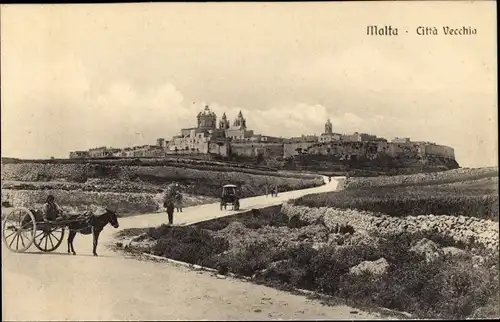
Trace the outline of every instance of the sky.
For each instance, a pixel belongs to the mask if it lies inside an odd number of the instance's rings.
[[[70,151],[102,146],[123,147],[154,143],[159,136],[169,139],[183,128],[196,126],[196,115],[207,103],[220,119],[224,111],[231,122],[241,110],[247,119],[247,127],[261,134],[285,137],[323,133],[326,120],[330,118],[336,133],[364,132],[386,138],[407,137],[417,141],[429,141],[453,147],[459,164],[465,167],[498,166],[496,2],[406,2],[217,3],[70,4],[66,5],[1,5],[1,156],[25,158],[67,157]],[[398,28],[399,36],[366,36],[366,25],[390,25]],[[477,36],[444,36],[442,26],[476,28]],[[435,26],[441,34],[437,36],[417,36],[414,30],[419,26]]]

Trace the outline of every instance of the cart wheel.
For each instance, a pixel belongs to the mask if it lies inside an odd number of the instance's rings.
[[[31,245],[34,242],[36,229],[36,223],[34,215],[29,209],[20,207],[21,208],[14,208],[10,213],[6,215],[3,224],[2,234],[4,242],[8,249],[14,252],[25,252]]]
[[[61,244],[64,238],[65,230],[63,227],[43,227],[43,229],[38,228],[38,231],[36,232],[34,244],[40,251],[47,252],[51,252],[57,249]]]

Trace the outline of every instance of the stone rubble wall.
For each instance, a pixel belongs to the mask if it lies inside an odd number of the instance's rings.
[[[323,207],[317,208],[311,208],[304,206],[293,205],[293,200],[282,205],[281,212],[291,218],[296,217],[308,223],[314,223],[323,222],[330,231],[335,231],[340,226],[352,226],[356,232],[365,232],[368,234],[375,232],[384,234],[401,233],[413,233],[429,231],[443,234],[451,237],[455,240],[468,244],[475,242],[489,249],[498,249],[499,245],[499,227],[498,222],[471,217],[461,216],[451,216],[445,215],[439,216],[431,215],[421,216],[391,217],[387,215],[358,210]]]

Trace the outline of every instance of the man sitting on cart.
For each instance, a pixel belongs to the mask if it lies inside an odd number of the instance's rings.
[[[63,217],[63,211],[55,201],[55,199],[53,195],[48,195],[45,203],[42,208],[42,212],[44,220],[47,221],[54,221]]]

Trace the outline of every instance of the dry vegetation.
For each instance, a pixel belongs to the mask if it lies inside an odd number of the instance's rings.
[[[498,167],[488,167],[484,168],[463,168],[446,171],[429,173],[422,173],[410,175],[387,176],[365,177],[353,177],[346,179],[345,186],[346,189],[359,188],[364,188],[386,186],[404,186],[408,185],[412,186],[419,185],[442,184],[454,183],[481,179],[493,177],[498,177]]]
[[[308,195],[296,200],[295,204],[311,207],[332,207],[344,209],[355,209],[383,213],[396,217],[426,215],[430,214],[441,215],[466,216],[499,221],[498,175],[497,177],[489,177],[472,181],[463,181],[450,184],[438,184],[414,186],[381,186],[374,189],[353,188],[339,192]]]
[[[271,216],[250,216],[244,219],[221,219],[191,227],[173,227],[162,226],[146,230],[129,232],[125,231],[121,235],[143,233],[130,246],[153,254],[217,269],[221,274],[232,273],[250,277],[256,282],[287,289],[299,288],[311,290],[336,297],[360,307],[380,307],[409,312],[418,318],[443,318],[458,319],[472,316],[489,317],[500,312],[494,310],[494,300],[498,293],[498,252],[491,253],[477,248],[474,253],[446,254],[442,250],[440,255],[430,262],[426,258],[426,254],[413,251],[415,241],[428,239],[439,249],[452,249],[460,251],[463,246],[451,239],[432,234],[406,235],[398,234],[381,238],[375,235],[368,238],[346,230],[338,233],[332,233],[322,225],[311,224],[296,228],[288,227],[288,218],[277,213]],[[381,259],[388,263],[383,272],[368,269],[358,272],[354,269]]]
[[[498,301],[500,297],[499,278],[498,233],[498,217],[498,172],[479,170],[473,174],[459,171],[427,175],[427,182],[419,176],[408,176],[407,182],[396,187],[393,180],[386,178],[376,178],[370,181],[381,183],[387,187],[365,188],[358,187],[339,192],[306,196],[283,208],[272,208],[229,218],[222,218],[189,227],[159,227],[146,230],[130,244],[131,248],[187,262],[215,268],[222,274],[230,272],[251,277],[253,281],[278,287],[307,289],[339,298],[352,305],[387,308],[411,313],[415,318],[494,318],[500,315]],[[471,241],[466,237],[484,236],[485,244]],[[122,234],[136,234],[141,232],[126,232]],[[371,225],[376,229],[365,229]]]

